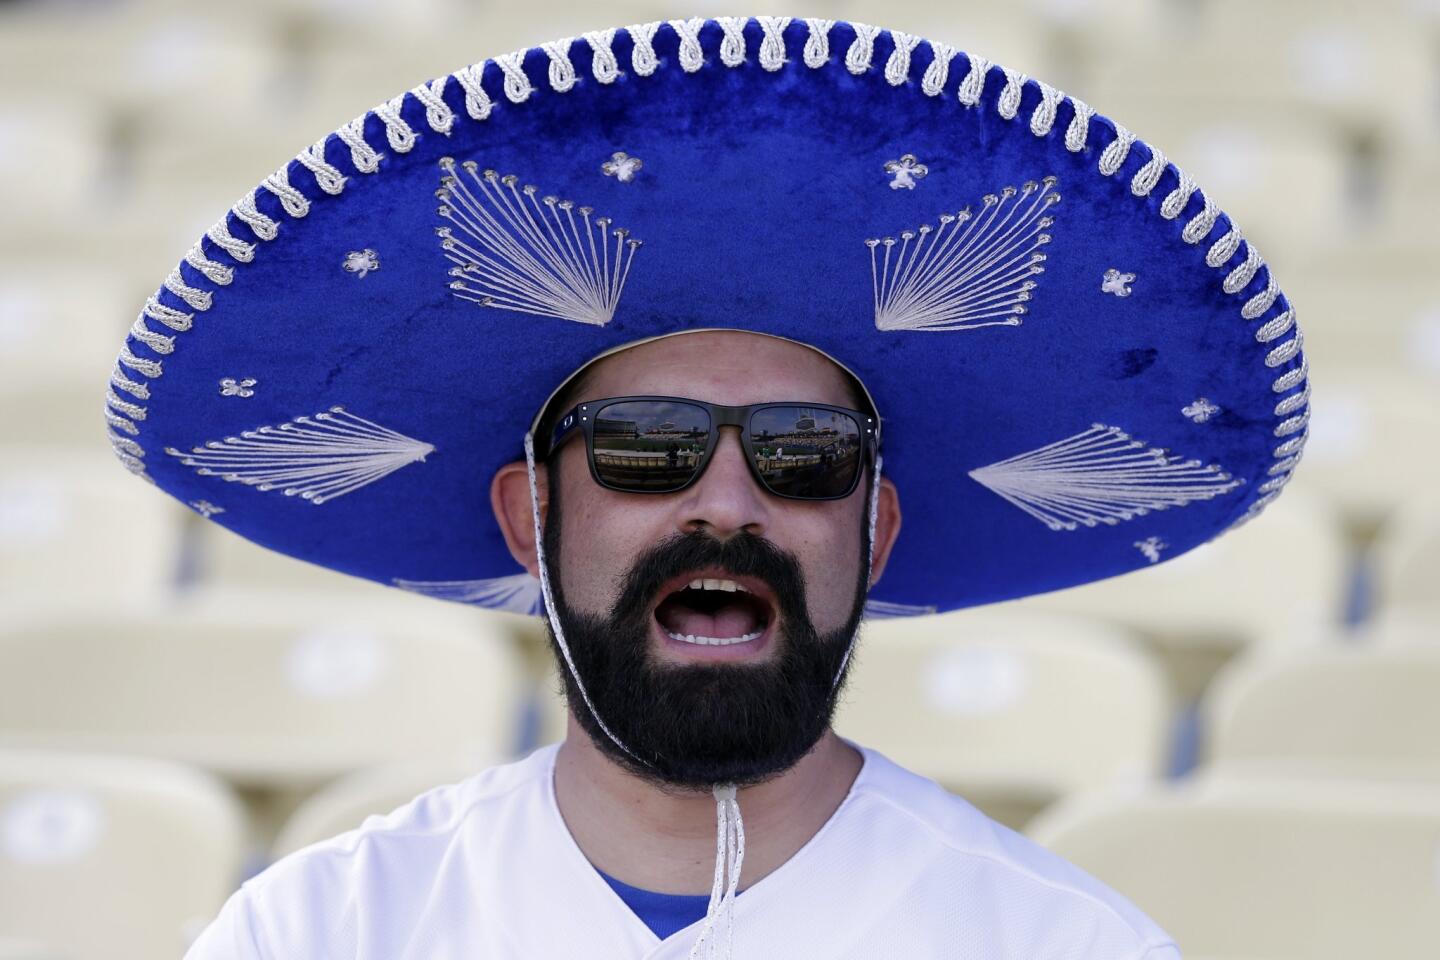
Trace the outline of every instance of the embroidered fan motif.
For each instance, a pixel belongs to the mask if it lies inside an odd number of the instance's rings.
[[[369,271],[378,270],[380,266],[377,251],[368,248],[360,251],[351,251],[347,253],[342,265],[343,269],[363,279]]]
[[[878,619],[937,614],[937,607],[933,605],[914,605],[867,599],[864,606],[864,614],[865,618]]]
[[[445,255],[452,263],[450,288],[458,298],[485,306],[603,326],[612,319],[639,242],[630,238],[627,228],[611,228],[610,218],[593,216],[593,208],[548,195],[538,198],[535,185],[518,186],[518,177],[479,169],[473,160],[462,164],[470,182],[456,173],[456,161],[447,157],[439,162],[445,174],[436,195],[442,202],[437,212],[451,224],[437,228]]]
[[[1219,496],[1243,484],[1245,480],[1232,477],[1216,465],[1203,465],[1199,460],[1184,460],[1134,439],[1116,427],[1095,423],[1089,430],[1026,453],[969,472],[970,477],[1056,531],[1115,524],[1157,511]]]
[[[614,152],[610,160],[605,162],[601,166],[602,173],[607,176],[614,176],[619,182],[626,183],[631,182],[636,174],[643,166],[643,161],[637,157],[632,157],[624,152]]]
[[[254,388],[259,382],[253,378],[236,379],[227,377],[219,380],[220,396],[247,398],[254,396]]]
[[[928,167],[919,163],[916,156],[912,154],[904,154],[897,160],[888,161],[884,165],[884,170],[887,174],[891,174],[896,178],[889,183],[891,189],[914,189],[917,180],[922,179],[928,174]]]
[[[1181,409],[1182,414],[1195,423],[1200,424],[1206,422],[1221,411],[1220,407],[1214,404],[1204,397],[1199,397],[1193,403]]]
[[[866,240],[871,252],[876,327],[881,330],[949,331],[1020,324],[1046,257],[1038,249],[1050,241],[1049,229],[1054,219],[1045,212],[1060,200],[1054,176],[984,197],[978,215],[967,208],[956,214],[941,214],[938,227],[924,225],[895,237]]]
[[[1102,281],[1101,291],[1119,297],[1127,297],[1131,295],[1133,289],[1128,285],[1136,279],[1136,274],[1128,272],[1123,272],[1115,268],[1110,268],[1105,271]]]
[[[224,508],[213,504],[206,500],[200,500],[196,501],[192,501],[188,504],[205,519],[209,519],[215,515],[226,512]]]
[[[366,486],[411,463],[424,460],[435,448],[348,412],[339,405],[310,417],[303,416],[278,426],[265,426],[198,447],[187,453],[168,446],[165,451],[202,476],[217,476],[227,481],[244,483],[263,491],[279,489],[287,496],[297,496],[318,505]]]
[[[392,581],[393,586],[430,597],[515,613],[539,615],[543,613],[543,601],[540,580],[526,573],[488,579],[441,581],[420,581],[397,578]]]
[[[1168,544],[1158,536],[1152,536],[1142,541],[1138,541],[1133,544],[1151,564],[1159,562],[1161,558],[1161,551],[1168,548]]]

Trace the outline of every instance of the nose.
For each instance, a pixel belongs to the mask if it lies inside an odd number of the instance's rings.
[[[677,527],[686,534],[706,530],[718,539],[725,540],[742,531],[759,536],[764,535],[768,525],[770,503],[750,470],[737,426],[721,427],[716,447],[704,472],[695,483],[680,493],[676,516]]]

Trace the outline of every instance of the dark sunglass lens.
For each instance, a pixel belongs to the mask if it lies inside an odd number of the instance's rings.
[[[763,408],[752,416],[750,439],[758,470],[768,487],[776,494],[799,498],[824,498],[844,496],[849,492],[861,467],[863,444],[861,427],[854,417],[835,411],[797,406]]]
[[[605,484],[620,489],[639,492],[665,492],[681,488],[693,477],[708,443],[711,425],[706,409],[691,404],[668,401],[624,401],[606,405],[595,414],[594,433],[594,461],[596,472]]]

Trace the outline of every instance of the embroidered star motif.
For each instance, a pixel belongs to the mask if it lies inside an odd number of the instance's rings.
[[[378,270],[380,266],[377,252],[369,248],[359,251],[351,251],[347,253],[342,265],[343,269],[354,274],[362,280],[370,270]]]
[[[916,156],[912,154],[904,154],[897,160],[887,161],[884,166],[884,170],[887,174],[891,174],[896,178],[890,182],[891,189],[914,189],[916,181],[925,177],[928,173],[928,168],[924,165],[919,163]]]
[[[189,505],[205,518],[208,519],[218,514],[226,512],[224,508],[215,505],[205,500],[191,501]]]
[[[1138,541],[1133,544],[1145,557],[1152,564],[1157,563],[1161,558],[1161,551],[1169,547],[1160,537],[1153,536],[1142,541]]]
[[[1119,297],[1128,297],[1132,292],[1129,284],[1136,279],[1136,274],[1121,271],[1115,268],[1108,268],[1104,275],[1101,288],[1101,292],[1112,294]]]
[[[1182,409],[1182,414],[1197,424],[1204,423],[1221,411],[1220,407],[1212,403],[1206,397],[1201,397]]]
[[[238,380],[234,378],[223,378],[219,383],[221,396],[247,398],[253,396],[254,392],[252,388],[256,386],[258,382],[255,378],[247,378]]]
[[[601,165],[602,172],[607,176],[614,176],[620,183],[630,182],[634,179],[635,173],[643,167],[643,161],[637,157],[632,157],[623,152],[614,152],[610,160]]]

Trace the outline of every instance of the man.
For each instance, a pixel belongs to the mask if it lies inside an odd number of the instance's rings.
[[[1304,444],[1308,390],[1293,313],[1256,252],[1182,171],[1077,100],[952,48],[858,25],[770,18],[643,24],[496,59],[396,97],[295,158],[213,227],[146,306],[118,360],[107,410],[122,461],[232,529],[295,556],[430,595],[547,617],[572,717],[564,744],[425,794],[383,819],[288,857],[242,887],[190,951],[193,957],[943,957],[1172,959],[1174,943],[1124,899],[926,781],[828,729],[862,614],[912,616],[1055,589],[1165,560],[1257,514],[1285,484]],[[824,422],[847,453],[820,465],[779,451]],[[656,438],[693,437],[700,455],[661,462]]]

